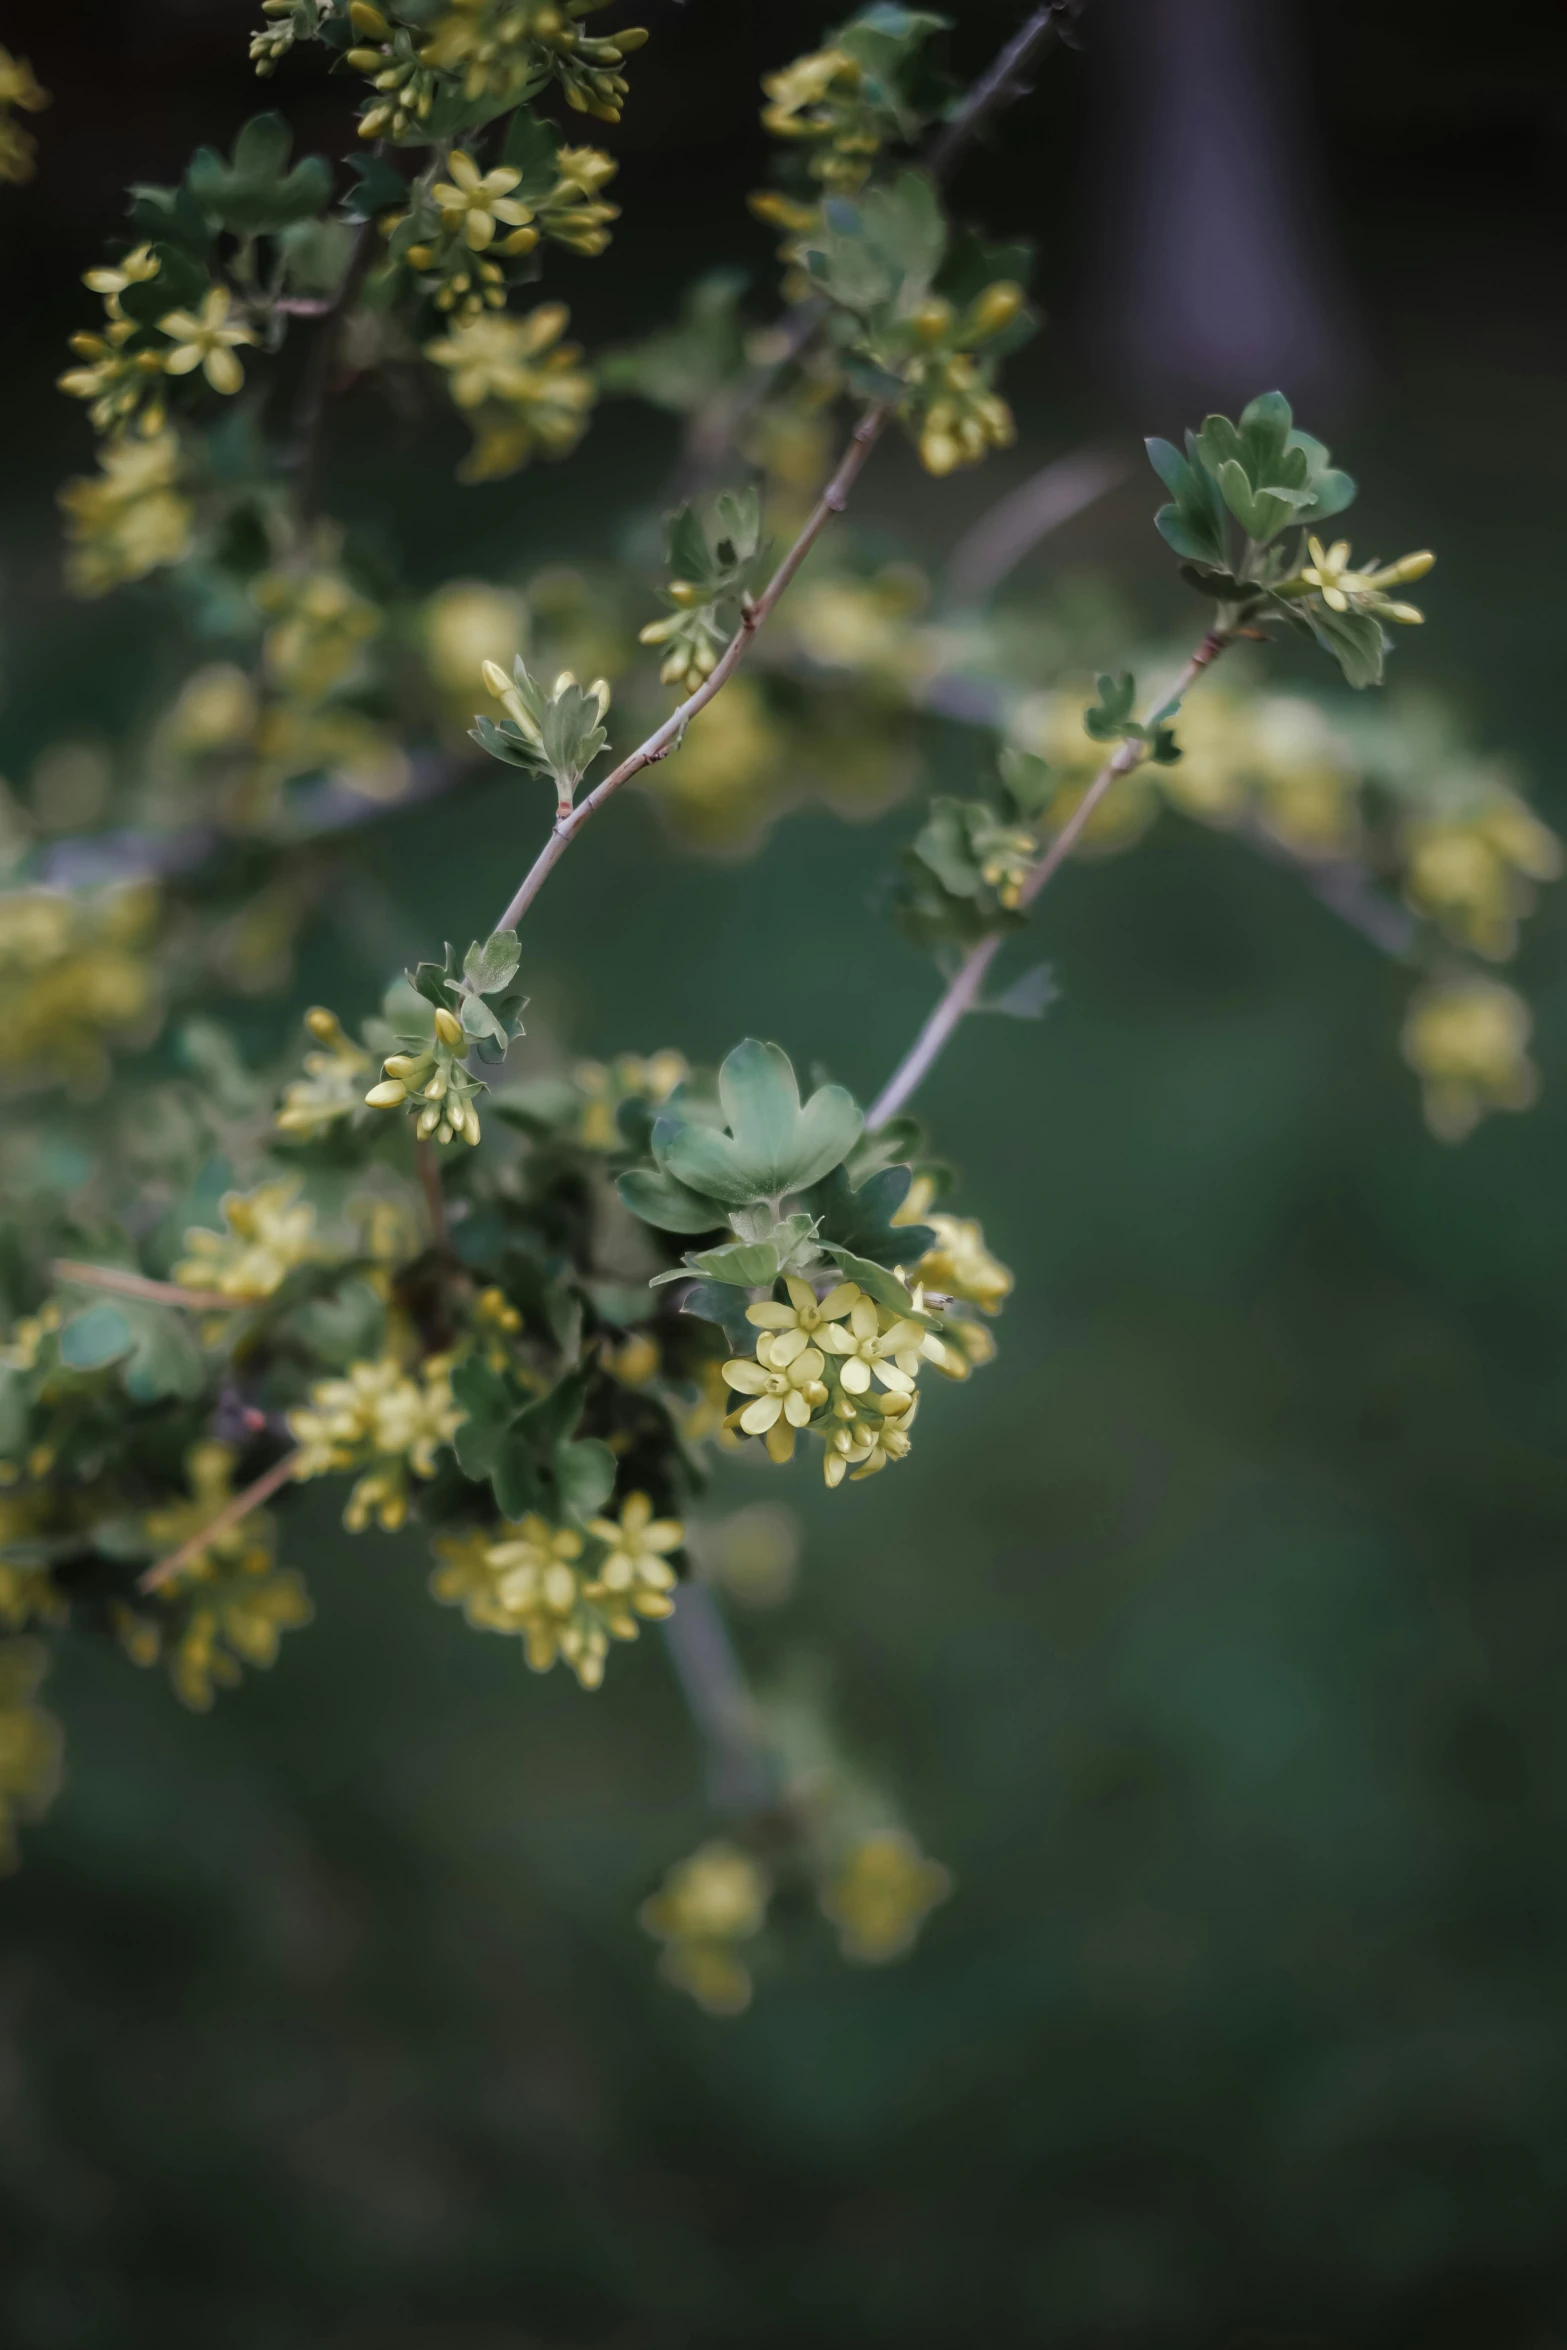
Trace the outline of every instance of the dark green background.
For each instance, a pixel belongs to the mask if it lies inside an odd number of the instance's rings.
[[[1567,1562],[1563,1557],[1567,916],[1557,892],[1531,927],[1522,978],[1539,1010],[1544,1105],[1448,1153],[1426,1139],[1394,1044],[1407,979],[1237,846],[1168,822],[1133,860],[1072,871],[1040,921],[1066,995],[1043,1029],[976,1023],[925,1103],[1018,1285],[997,1369],[929,1405],[907,1469],[831,1499],[792,1481],[810,1536],[802,1598],[742,1640],[759,1670],[803,1645],[832,1655],[843,1718],[959,1883],[911,1964],[851,1973],[813,1936],[781,1948],[748,2018],[718,2026],[656,1986],[633,1904],[704,1827],[698,1761],[657,1643],[623,1653],[594,1701],[428,1605],[418,1544],[344,1539],[318,1496],[288,1545],[317,1592],[319,1624],[203,1721],[111,1654],[68,1650],[53,1687],[70,1736],[70,1785],[0,1902],[0,2341],[22,2350],[458,2350],[766,2344],[1402,2344],[1545,2350],[1566,2326]],[[1427,631],[1399,659],[1527,763],[1558,822],[1567,339],[1561,268],[1567,48],[1557,12],[1340,1],[1305,10],[1298,60],[1312,215],[1362,364],[1324,424],[1367,485],[1362,538],[1440,547]],[[39,185],[9,193],[4,763],[15,776],[42,740],[135,716],[179,657],[150,598],[81,611],[58,598],[49,489],[87,456],[81,419],[44,390],[123,180],[161,175],[251,109],[240,8],[99,4],[16,34],[57,94]],[[634,802],[569,860],[532,919],[531,973],[542,1022],[589,1052],[674,1043],[707,1058],[749,1029],[874,1088],[929,1000],[929,973],[865,908],[907,819],[853,831],[804,815],[741,868],[683,861]],[[1108,183],[1132,172],[1107,61],[1067,61],[962,191],[997,226],[1038,235],[1054,329],[1019,372],[1025,447],[938,492],[892,453],[866,479],[862,510],[931,562],[999,487],[1075,441],[1182,421],[1148,353],[1145,400],[1107,353]],[[625,228],[609,261],[561,275],[589,343],[657,316],[694,266],[767,253],[739,202],[759,171],[753,76],[808,43],[821,10],[662,5],[623,139]],[[343,421],[341,500],[364,511],[394,492],[423,575],[603,552],[669,461],[665,427],[622,409],[568,467],[454,499],[368,412]],[[364,850],[403,948],[484,923],[538,816],[503,780],[488,802],[388,823]],[[1054,542],[1031,576],[1105,570],[1148,627],[1186,626],[1138,485]],[[362,1014],[375,982],[353,939],[313,941],[298,992]],[[304,71],[274,86],[318,140],[342,143],[328,98]],[[962,59],[981,59],[1012,12],[962,7]]]

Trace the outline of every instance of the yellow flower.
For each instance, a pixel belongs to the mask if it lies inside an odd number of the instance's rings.
[[[1449,936],[1494,960],[1507,959],[1516,949],[1518,923],[1534,906],[1532,883],[1558,879],[1563,867],[1561,843],[1521,800],[1510,792],[1500,791],[1484,805],[1466,814],[1423,819],[1408,825],[1405,836],[1405,897],[1417,911],[1432,916]]]
[[[68,481],[59,493],[71,546],[67,577],[74,592],[90,597],[183,559],[190,549],[194,515],[190,502],[176,490],[180,453],[176,434],[163,430],[149,437],[123,437],[106,444],[100,454],[100,475]]]
[[[232,1686],[240,1680],[242,1663],[264,1670],[276,1662],[282,1632],[309,1624],[314,1612],[301,1578],[274,1563],[272,1520],[267,1512],[257,1511],[218,1531],[186,1564],[162,1601],[190,1599],[190,1611],[167,1648],[170,1674],[177,1696],[195,1711],[211,1707],[215,1686]],[[147,1514],[146,1534],[160,1554],[170,1552],[210,1525],[231,1499],[235,1455],[229,1447],[210,1440],[191,1447],[184,1463],[192,1497]],[[119,1632],[134,1660],[150,1662],[163,1644],[157,1623],[130,1610]]]
[[[143,884],[108,892],[72,895],[50,889],[21,890],[0,895],[0,1074],[13,1080],[64,1082],[78,1095],[94,1092],[107,1076],[109,1043],[134,1037],[152,1021],[157,999],[157,972],[148,952],[160,905],[155,891]]]
[[[270,620],[263,642],[267,673],[283,692],[309,703],[320,700],[350,673],[362,645],[380,631],[384,618],[377,606],[359,593],[345,575],[329,561],[317,561],[303,568],[283,567],[261,574],[251,589],[252,601]]]
[[[89,289],[105,297],[111,316],[119,317],[117,298],[131,285],[149,282],[159,274],[161,263],[147,242],[126,254],[117,265],[94,268],[84,273],[83,282]]]
[[[1424,1109],[1428,1124],[1440,1140],[1455,1142],[1464,1139],[1490,1110],[1527,1110],[1538,1096],[1538,1073],[1527,1051],[1533,1022],[1527,1005],[1512,989],[1493,979],[1476,976],[1435,983],[1413,999],[1400,1040],[1404,1058],[1422,1080]]]
[[[821,1892],[822,1911],[839,1928],[843,1956],[854,1963],[882,1964],[904,1955],[912,1946],[928,1913],[951,1894],[952,1880],[947,1869],[923,1856],[913,1838],[901,1830],[888,1829],[863,1838]]]
[[[461,479],[472,482],[496,478],[517,469],[533,455],[564,456],[580,438],[595,397],[594,379],[579,366],[580,352],[575,345],[559,343],[569,317],[563,304],[543,304],[523,318],[486,312],[453,326],[452,332],[425,345],[426,355],[448,372],[454,403],[469,413],[477,443],[461,470]]]
[[[451,1395],[449,1357],[430,1357],[414,1377],[391,1355],[352,1363],[345,1377],[317,1383],[311,1390],[309,1405],[289,1412],[287,1422],[301,1454],[294,1476],[303,1481],[327,1473],[359,1470],[359,1475],[343,1514],[349,1531],[364,1531],[373,1515],[384,1530],[395,1531],[407,1521],[409,1476],[428,1479],[435,1474],[437,1451],[453,1437],[464,1416]]]
[[[1310,562],[1297,576],[1308,586],[1315,589],[1329,608],[1339,614],[1358,609],[1404,625],[1419,625],[1425,616],[1414,606],[1389,599],[1386,591],[1393,586],[1411,582],[1425,575],[1434,566],[1435,556],[1425,551],[1407,556],[1386,567],[1357,572],[1352,568],[1350,543],[1343,539],[1325,549],[1318,538],[1308,535]]]
[[[673,1602],[668,1596],[678,1581],[665,1555],[682,1546],[686,1531],[680,1521],[653,1519],[650,1498],[639,1492],[630,1494],[623,1504],[619,1522],[597,1516],[589,1521],[589,1531],[609,1549],[588,1592],[591,1597],[625,1600],[641,1615],[658,1618],[673,1614]]]
[[[28,61],[14,56],[0,47],[0,106],[15,106],[30,112],[42,111],[51,104],[50,94],[39,84]]]
[[[824,1356],[797,1331],[783,1333],[772,1343],[765,1333],[758,1342],[758,1360],[732,1359],[723,1366],[728,1387],[756,1399],[730,1415],[730,1422],[749,1436],[764,1435],[771,1458],[780,1465],[792,1457],[795,1431],[808,1425],[814,1410],[829,1402],[828,1391],[822,1380]],[[769,1347],[768,1360],[760,1360],[761,1348]]]
[[[932,1212],[915,1220],[926,1223],[936,1234],[936,1246],[922,1257],[914,1270],[914,1279],[924,1289],[980,1307],[985,1313],[995,1315],[1014,1286],[1014,1275],[986,1248],[980,1222]]]
[[[293,1270],[327,1255],[316,1236],[314,1208],[299,1199],[299,1181],[287,1178],[262,1185],[248,1194],[228,1193],[221,1203],[227,1234],[199,1227],[186,1230],[185,1244],[190,1254],[173,1267],[173,1280],[189,1288],[214,1289],[242,1304],[272,1297]]]
[[[510,167],[499,167],[482,174],[472,158],[460,150],[453,150],[449,158],[450,181],[435,183],[431,192],[449,230],[460,229],[470,249],[480,252],[492,243],[499,225],[517,228],[533,220],[529,206],[512,198],[511,191],[519,185],[522,173]]]
[[[671,1985],[688,1993],[709,2012],[726,2016],[741,2013],[750,2001],[753,1983],[734,1946],[753,1937],[764,1927],[771,1885],[766,1873],[747,1854],[728,1842],[715,1839],[670,1869],[659,1892],[643,1903],[638,1915],[643,1931],[664,1944],[659,1971]]]
[[[888,1316],[885,1327],[875,1304],[863,1297],[850,1308],[847,1331],[839,1322],[828,1323],[820,1332],[820,1345],[840,1359],[839,1376],[842,1386],[852,1396],[862,1396],[871,1388],[873,1376],[884,1388],[906,1396],[912,1394],[920,1349],[925,1334],[921,1323],[905,1318]]]
[[[450,334],[425,345],[426,355],[450,372],[452,397],[458,406],[471,409],[484,402],[521,403],[531,396],[537,382],[533,362],[560,339],[570,317],[564,304],[542,304],[524,318],[509,316],[482,316],[455,327]]]
[[[177,348],[163,359],[166,374],[179,376],[201,369],[213,390],[230,396],[241,389],[244,379],[243,369],[235,354],[236,347],[257,342],[250,326],[230,319],[232,296],[226,286],[214,286],[207,292],[199,315],[179,308],[166,314],[157,322],[159,330],[173,340]]]
[[[421,629],[430,674],[442,693],[461,703],[465,723],[474,681],[488,660],[509,672],[514,657],[525,648],[526,611],[519,595],[480,581],[452,581],[433,593],[422,610]]]
[[[813,1287],[802,1279],[785,1277],[785,1285],[790,1302],[786,1304],[765,1301],[746,1308],[746,1319],[759,1329],[770,1334],[800,1333],[802,1346],[818,1334],[826,1324],[842,1321],[861,1300],[862,1292],[852,1283],[837,1283],[819,1301]]]
[[[918,426],[917,448],[923,467],[938,478],[982,460],[991,449],[1011,447],[1016,438],[1016,423],[1008,403],[991,389],[980,366],[966,352],[956,352],[920,366],[913,396],[903,403],[900,413],[912,415]]]
[[[279,1132],[310,1137],[353,1115],[360,1106],[363,1076],[372,1066],[369,1056],[352,1043],[334,1013],[320,1006],[306,1013],[306,1027],[326,1049],[304,1055],[305,1078],[288,1084],[276,1122]]]
[[[830,1491],[846,1478],[857,1483],[906,1458],[912,1445],[908,1429],[917,1411],[917,1397],[907,1392],[897,1391],[854,1398],[842,1394],[835,1409],[838,1424],[829,1431],[824,1462],[824,1479]]]

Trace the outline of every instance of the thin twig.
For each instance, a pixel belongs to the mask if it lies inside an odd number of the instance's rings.
[[[498,920],[498,929],[515,929],[556,864],[584,827],[628,781],[675,750],[689,724],[720,692],[741,663],[830,520],[845,510],[851,489],[892,414],[891,404],[883,401],[863,413],[839,465],[804,526],[762,594],[746,608],[739,628],[708,678],[660,726],[554,828],[534,864]]]
[[[144,1594],[156,1591],[177,1577],[220,1536],[249,1516],[291,1480],[303,1453],[298,1447],[287,1454],[239,1494],[233,1497],[206,1525],[137,1578],[137,1589]]]
[[[978,943],[967,955],[887,1085],[867,1113],[866,1125],[873,1132],[897,1114],[910,1100],[965,1017],[975,1009],[990,970],[1005,940],[999,932]],[[1140,765],[1148,754],[1145,743],[1128,739],[1102,767],[1080,802],[1023,884],[1019,905],[1026,908],[1035,901],[1073,850],[1096,810],[1117,781]],[[1232,635],[1215,628],[1207,634],[1154,714],[1157,719],[1172,716],[1199,677],[1234,640]]]
[[[755,1703],[715,1594],[701,1581],[685,1581],[676,1595],[674,1614],[663,1623],[665,1643],[687,1707],[708,1751],[708,1794],[716,1809],[732,1812],[764,1811],[777,1796],[777,1778],[762,1745]]]
[[[1055,0],[1036,9],[984,75],[975,82],[924,158],[924,169],[938,180],[951,171],[991,114],[1026,94],[1026,76],[1056,42],[1072,32],[1083,0]]]
[[[137,1300],[196,1311],[235,1311],[248,1302],[217,1291],[190,1288],[150,1278],[119,1268],[62,1258],[54,1260],[51,1268],[56,1277],[67,1284],[103,1290]]]
[[[1038,543],[1118,487],[1128,478],[1127,463],[1108,452],[1089,448],[1075,452],[1049,464],[987,510],[959,542],[948,562],[945,585],[947,604],[965,610],[982,605]]]
[[[432,1242],[440,1255],[449,1256],[451,1252],[450,1235],[439,1165],[433,1144],[428,1138],[417,1138],[414,1147],[415,1163],[429,1218]]]

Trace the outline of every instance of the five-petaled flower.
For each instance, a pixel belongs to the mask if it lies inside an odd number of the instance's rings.
[[[765,1436],[769,1455],[780,1464],[792,1457],[795,1431],[809,1424],[813,1411],[829,1401],[828,1391],[822,1379],[824,1356],[796,1329],[770,1336],[764,1333],[758,1342],[758,1360],[732,1359],[723,1366],[728,1387],[755,1399],[729,1418],[744,1434]]]
[[[1352,568],[1350,542],[1341,539],[1326,549],[1315,535],[1307,536],[1311,561],[1298,575],[1305,584],[1317,591],[1329,609],[1341,613],[1359,609],[1404,625],[1422,624],[1425,615],[1415,606],[1391,599],[1386,590],[1424,576],[1432,567],[1436,557],[1424,551],[1401,558],[1391,565],[1358,572]]]
[[[454,150],[449,158],[450,180],[436,183],[431,191],[448,230],[461,230],[469,247],[478,252],[490,246],[500,226],[521,228],[533,220],[530,208],[510,195],[522,179],[519,170],[500,166],[482,174],[474,161],[461,150]],[[527,250],[528,246],[507,240],[508,250]]]
[[[901,1317],[883,1331],[875,1305],[863,1297],[851,1310],[847,1330],[838,1322],[822,1328],[819,1344],[842,1359],[839,1377],[844,1388],[853,1396],[868,1392],[874,1376],[886,1388],[906,1395],[913,1391],[924,1330],[919,1322]]]
[[[229,396],[241,390],[245,375],[235,352],[238,345],[255,344],[256,337],[250,326],[231,318],[232,297],[227,287],[214,286],[206,293],[199,315],[183,309],[171,311],[158,320],[159,329],[176,343],[176,349],[164,358],[164,370],[171,375],[184,375],[201,368],[213,390]]]

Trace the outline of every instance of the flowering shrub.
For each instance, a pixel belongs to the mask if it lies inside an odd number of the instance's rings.
[[[718,1535],[702,1514],[713,1457],[744,1448],[782,1476],[810,1460],[831,1492],[918,1460],[922,1411],[991,1362],[1011,1280],[908,1104],[968,1014],[1041,1015],[1055,990],[1039,965],[992,989],[992,970],[1067,857],[1129,849],[1169,810],[1274,858],[1418,978],[1401,1043],[1444,1140],[1534,1098],[1527,1007],[1496,973],[1561,853],[1510,777],[1422,710],[1364,715],[1431,555],[1359,560],[1335,528],[1357,491],[1276,391],[1148,452],[1167,496],[1155,522],[1204,613],[1190,651],[1087,674],[1070,651],[1043,677],[1003,611],[932,614],[916,571],[867,559],[842,516],[879,440],[899,430],[938,479],[1013,440],[1003,362],[1034,329],[1023,247],[991,248],[949,216],[944,189],[973,137],[1079,18],[1066,0],[1033,11],[1004,70],[956,93],[941,70],[937,16],[875,4],[766,80],[764,119],[781,161],[753,209],[782,236],[782,320],[757,328],[727,276],[703,278],[670,328],[590,364],[559,301],[534,298],[556,248],[591,260],[611,239],[613,155],[566,141],[552,107],[611,131],[632,99],[641,29],[590,32],[598,1],[264,0],[255,67],[315,48],[362,92],[348,183],[267,112],[168,187],[138,187],[60,384],[98,438],[97,466],[62,490],[71,583],[85,597],[158,575],[200,615],[209,653],[149,721],[111,789],[117,820],[160,848],[132,877],[72,890],[8,814],[11,885],[0,899],[0,1077],[37,1108],[56,1087],[99,1096],[107,1141],[83,1202],[67,1182],[19,1184],[3,1265],[11,1322],[0,1360],[0,1855],[53,1789],[58,1741],[34,1700],[47,1640],[104,1632],[199,1708],[310,1621],[311,1601],[286,1557],[295,1487],[332,1480],[349,1533],[422,1528],[435,1600],[597,1691],[617,1649],[659,1623],[697,1700],[680,1626],[703,1612],[720,1657]],[[745,1037],[711,1070],[668,1048],[554,1073],[526,1029],[530,905],[588,824],[633,783],[707,844],[746,845],[807,790],[852,815],[907,792],[931,711],[969,730],[974,794],[934,796],[911,827],[889,910],[942,973],[930,1020],[874,1100],[799,1076],[783,1044]],[[467,485],[571,454],[605,392],[643,398],[685,420],[690,494],[667,519],[665,568],[452,580],[422,599],[321,507],[328,402],[357,379],[418,373],[472,429]],[[766,1959],[769,1903],[804,1885],[857,1964],[902,1956],[951,1882],[839,1746],[816,1698],[784,1691],[747,1703],[750,1790],[641,1908],[667,1980],[719,2015],[742,2008]],[[424,959],[355,1022],[317,1006],[297,1065],[256,1071],[200,1007],[217,991],[281,985],[320,886],[319,844],[489,760],[537,800],[542,845],[482,938]],[[1319,699],[1266,682],[1264,648],[1290,634],[1321,654],[1341,683]],[[7,109],[45,103],[26,68],[0,54],[0,173],[17,177],[27,146]],[[171,1022],[184,1073],[152,1075],[135,1053]],[[238,396],[281,380],[295,393],[280,431]]]

